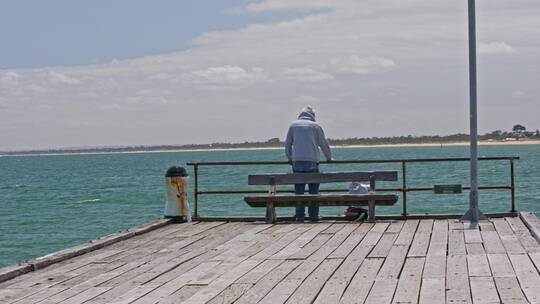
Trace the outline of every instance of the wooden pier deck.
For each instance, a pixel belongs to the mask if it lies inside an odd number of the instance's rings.
[[[451,219],[431,219],[396,221],[379,221],[375,223],[352,223],[333,221],[314,223],[281,223],[275,224],[236,222],[197,222],[167,225],[158,229],[20,276],[0,284],[0,303],[138,303],[318,303],[540,303],[540,243],[535,239],[540,231],[540,220],[531,214],[529,222],[518,217],[493,219],[481,222],[476,227]]]

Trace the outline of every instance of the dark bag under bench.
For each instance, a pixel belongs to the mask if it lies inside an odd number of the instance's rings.
[[[248,175],[248,185],[268,185],[268,195],[250,196],[244,197],[244,201],[252,207],[266,207],[266,221],[269,223],[274,223],[276,219],[275,207],[294,207],[302,205],[307,207],[311,204],[317,204],[320,206],[368,206],[368,220],[375,220],[375,205],[393,205],[398,201],[398,196],[394,194],[374,194],[376,181],[397,181],[398,178],[397,171],[374,171],[372,172],[344,172],[322,173],[299,173],[277,174],[268,174]],[[368,194],[348,194],[310,195],[286,195],[284,194],[276,195],[276,185],[283,185],[317,183],[358,182],[370,181],[370,190]]]

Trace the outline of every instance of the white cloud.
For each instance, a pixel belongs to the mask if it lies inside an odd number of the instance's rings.
[[[393,60],[375,56],[365,58],[361,58],[356,55],[352,55],[345,60],[342,60],[334,58],[330,60],[331,65],[338,71],[342,72],[360,74],[365,74],[391,69],[397,67]]]
[[[466,8],[465,2],[444,0],[268,0],[253,1],[241,11],[256,20],[260,12],[276,15],[278,21],[256,22],[239,28],[205,33],[194,39],[189,50],[125,60],[115,60],[103,65],[0,71],[0,129],[12,128],[18,132],[2,137],[0,149],[28,147],[177,143],[259,140],[283,135],[289,120],[294,118],[302,104],[313,104],[319,111],[321,122],[328,127],[328,134],[333,137],[447,133],[467,130],[467,63]],[[478,3],[479,54],[507,54],[519,52],[519,56],[494,56],[489,65],[480,63],[478,67],[479,79],[485,80],[479,102],[494,106],[480,109],[485,118],[481,129],[494,130],[518,121],[529,126],[537,123],[535,100],[540,97],[537,81],[540,77],[540,41],[534,38],[540,36],[540,3],[536,0],[492,0]],[[83,117],[93,126],[66,132],[63,123],[73,117]],[[201,129],[201,119],[209,119],[213,122]],[[517,107],[507,101],[513,91],[512,98]]]
[[[493,55],[496,54],[508,54],[515,53],[516,49],[509,45],[505,42],[499,41],[495,42],[479,42],[478,47],[478,53],[481,54]]]
[[[330,8],[334,7],[339,0],[313,0],[309,1],[301,0],[268,0],[255,3],[251,3],[246,6],[246,10],[254,12],[273,11],[305,11],[321,9]]]
[[[330,75],[330,74],[317,71],[311,68],[303,67],[299,68],[283,68],[283,74],[285,78],[302,82],[316,82],[334,80],[334,76]]]
[[[65,84],[72,85],[81,84],[81,81],[73,77],[70,77],[66,75],[56,71],[52,70],[53,71],[49,71],[49,79],[52,84]]]
[[[513,97],[511,98],[518,100],[529,99],[531,96],[525,92],[524,92],[520,90],[515,90],[517,91],[513,91],[511,96]]]
[[[19,80],[23,77],[17,73],[13,71],[1,72],[0,70],[0,83],[7,85],[15,85],[19,84]]]
[[[210,67],[205,69],[197,70],[190,73],[191,80],[196,83],[205,83],[219,85],[248,85],[265,80],[264,69],[257,67],[253,67],[249,69],[245,69],[239,66],[229,65],[224,66]]]

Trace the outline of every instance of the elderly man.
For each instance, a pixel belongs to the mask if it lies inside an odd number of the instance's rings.
[[[311,106],[304,107],[297,120],[293,121],[289,128],[285,142],[285,150],[287,158],[292,164],[293,172],[301,172],[305,173],[312,172],[319,172],[318,168],[320,159],[320,155],[319,146],[328,161],[332,160],[331,151],[329,145],[322,128],[315,120],[315,112]],[[308,209],[310,221],[318,221],[319,217],[319,206],[310,206]],[[297,206],[295,215],[296,221],[304,221],[305,217],[305,210],[304,206]],[[310,194],[318,194],[319,188],[319,183],[308,184]],[[305,184],[295,184],[295,194],[300,195],[304,194],[305,190]]]

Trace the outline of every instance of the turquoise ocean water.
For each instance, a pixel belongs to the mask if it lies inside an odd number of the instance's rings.
[[[213,151],[150,153],[0,157],[0,267],[36,257],[162,217],[164,202],[164,174],[169,165],[200,161],[241,161],[284,160],[283,150],[248,150],[242,151]],[[480,146],[480,156],[520,156],[522,160],[516,161],[517,206],[519,210],[540,213],[540,145]],[[468,157],[468,148],[460,146],[443,147],[345,148],[334,149],[335,159],[384,159]],[[408,187],[430,187],[435,184],[468,183],[468,162],[452,163],[420,163],[408,165]],[[288,172],[289,166],[272,166],[248,167],[204,167],[200,169],[200,190],[221,190],[246,189],[247,174],[261,172]],[[467,193],[452,195],[436,195],[430,192],[408,194],[409,213],[463,213],[467,208]],[[199,213],[205,216],[262,215],[264,211],[251,209],[244,204],[241,195],[233,196],[214,195],[200,197]],[[480,162],[480,185],[509,184],[509,168],[508,161],[496,162]],[[508,211],[510,207],[510,191],[480,191],[481,209],[486,212]],[[321,165],[322,171],[361,170],[401,170],[401,164],[381,164],[377,165]],[[396,206],[378,209],[380,213],[397,214],[401,212],[401,199]],[[342,208],[323,208],[320,213],[334,215],[342,213]],[[379,187],[401,187],[401,179],[396,183],[378,183]],[[282,215],[292,215],[292,210],[279,210]]]

